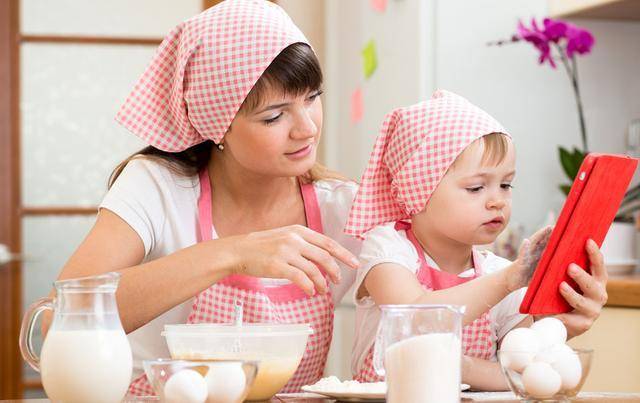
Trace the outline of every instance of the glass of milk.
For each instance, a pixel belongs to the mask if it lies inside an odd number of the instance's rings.
[[[54,402],[120,402],[127,391],[132,371],[132,353],[120,320],[115,295],[120,275],[116,273],[108,273],[96,276],[54,282],[56,298],[42,298],[30,306],[23,319],[20,337],[20,347],[23,357],[28,364],[41,374],[43,386],[50,400]],[[53,319],[43,344],[40,357],[33,351],[32,334],[36,319],[45,310],[53,310]]]
[[[461,335],[464,307],[448,305],[380,305],[382,314],[377,333],[374,351],[374,367],[379,376],[384,376],[387,384],[387,402],[394,403],[443,403],[460,401],[461,366]]]

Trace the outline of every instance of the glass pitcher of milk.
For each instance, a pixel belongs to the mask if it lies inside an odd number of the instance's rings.
[[[375,342],[373,362],[376,373],[384,377],[387,384],[387,403],[444,403],[460,401],[461,368],[461,335],[464,307],[448,305],[381,305],[381,317]]]
[[[56,298],[42,298],[30,306],[23,319],[20,337],[20,347],[23,357],[28,364],[41,374],[43,387],[50,400],[54,402],[120,402],[126,393],[131,380],[132,366],[132,356],[131,349],[120,320],[116,302],[115,293],[120,276],[118,273],[108,273],[96,276],[58,281],[54,282]],[[53,319],[43,344],[40,357],[33,350],[32,335],[36,319],[45,310],[53,310]]]

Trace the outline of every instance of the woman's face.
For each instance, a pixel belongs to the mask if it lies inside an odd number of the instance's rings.
[[[319,90],[310,90],[298,96],[292,95],[283,95],[281,91],[266,89],[262,104],[250,111],[241,111],[237,114],[224,138],[224,150],[225,158],[231,158],[242,167],[255,174],[261,175],[289,177],[305,174],[316,162],[316,152],[321,132],[323,116]]]

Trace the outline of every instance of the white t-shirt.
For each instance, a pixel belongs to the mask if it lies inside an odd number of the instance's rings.
[[[145,253],[144,262],[160,258],[197,243],[197,235],[199,230],[197,202],[200,194],[199,180],[197,175],[188,177],[179,175],[157,162],[149,159],[137,159],[129,162],[105,197],[100,206],[115,213],[130,225],[140,237],[144,245]],[[358,256],[362,242],[343,234],[343,229],[353,200],[357,190],[357,183],[334,180],[322,180],[314,183],[316,193],[320,209],[324,233]],[[133,380],[143,372],[142,360],[170,357],[164,338],[160,336],[165,324],[174,324],[185,323],[192,307],[193,298],[166,312],[128,335],[133,352],[134,364]],[[338,304],[353,283],[356,273],[353,269],[340,263],[342,282],[338,285],[330,283],[334,304]],[[262,279],[270,283],[288,283],[289,280]],[[216,239],[215,231],[211,231]]]
[[[354,285],[355,291],[354,295],[356,307],[356,334],[352,353],[351,368],[353,375],[357,374],[362,366],[369,350],[374,342],[378,324],[380,320],[381,311],[369,295],[358,299],[357,292],[369,271],[375,266],[382,263],[395,263],[416,274],[420,267],[420,258],[416,249],[407,237],[405,231],[397,231],[394,227],[394,223],[376,227],[366,233],[359,258],[361,263]],[[492,359],[495,360],[495,350],[497,342],[510,330],[528,316],[519,313],[519,307],[527,288],[523,288],[510,294],[489,310],[492,327],[492,336],[493,346]],[[483,261],[478,263],[482,268],[484,274],[488,274],[504,268],[510,264],[509,260],[499,257],[488,251],[479,251]],[[439,269],[436,263],[425,252],[424,256],[428,264],[435,269]],[[474,275],[475,269],[471,268],[459,274],[459,277],[470,277]]]

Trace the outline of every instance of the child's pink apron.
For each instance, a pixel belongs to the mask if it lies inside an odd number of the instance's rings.
[[[396,231],[405,230],[408,238],[414,246],[420,259],[420,267],[417,273],[417,278],[425,290],[437,290],[446,289],[464,283],[482,275],[480,260],[475,249],[473,254],[475,273],[473,277],[461,277],[433,268],[427,263],[422,247],[411,230],[411,223],[400,221],[395,224]],[[462,328],[462,350],[464,355],[485,359],[490,359],[493,353],[491,334],[491,325],[489,312],[485,312],[482,316]],[[373,345],[367,355],[362,366],[354,378],[361,382],[377,382],[384,379],[375,373],[373,366]]]
[[[243,304],[243,320],[248,323],[279,323],[308,324],[314,329],[308,340],[305,352],[297,371],[281,391],[283,393],[298,392],[301,386],[315,383],[322,376],[327,358],[332,337],[334,313],[334,307],[331,292],[309,296],[296,285],[291,283],[277,286],[265,286],[259,278],[241,275],[230,275],[197,295],[187,323],[232,323],[234,319],[234,302],[240,300]],[[200,174],[200,186],[201,192],[198,202],[200,233],[201,242],[211,240],[213,231],[211,208],[211,188],[207,171],[203,170]],[[320,211],[313,184],[303,184],[300,186],[303,199],[307,226],[316,232],[323,233]],[[144,374],[131,383],[128,394],[137,395],[153,395],[154,393]]]

